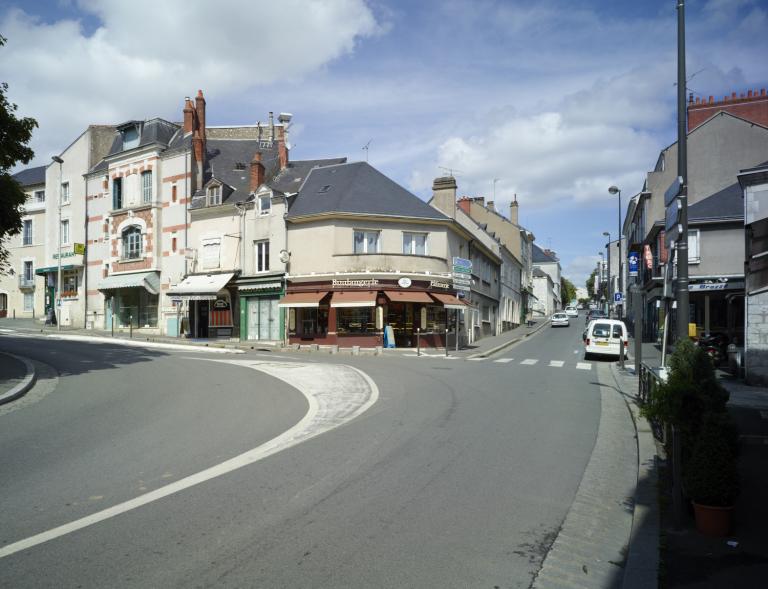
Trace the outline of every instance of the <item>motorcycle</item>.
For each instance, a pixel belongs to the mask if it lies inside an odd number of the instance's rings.
[[[727,358],[727,349],[729,342],[728,336],[722,333],[713,333],[703,335],[698,339],[697,344],[700,347],[709,355],[712,360],[714,365],[717,366],[724,362]]]

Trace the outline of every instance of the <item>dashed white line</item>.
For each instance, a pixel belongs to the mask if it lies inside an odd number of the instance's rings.
[[[496,363],[508,363],[514,360],[513,358],[503,358],[499,359],[493,361]]]
[[[469,358],[466,360],[473,361],[483,361],[488,359],[484,357],[479,357],[477,358]]]
[[[564,361],[555,360],[551,360],[549,363],[549,366],[552,367],[561,367],[564,365]]]
[[[522,365],[535,365],[538,361],[538,359],[526,359],[521,362]]]
[[[578,362],[576,366],[577,369],[586,370],[591,370],[592,365],[590,363]]]

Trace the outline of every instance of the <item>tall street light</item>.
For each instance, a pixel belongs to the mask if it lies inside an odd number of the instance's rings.
[[[607,237],[608,240],[606,245],[607,255],[607,303],[608,315],[610,316],[611,303],[612,299],[611,288],[612,285],[611,280],[611,261],[610,263],[611,258],[610,249],[611,238],[609,232],[603,232],[603,235]]]
[[[599,251],[598,253],[600,257],[600,261],[598,262],[599,266],[598,281],[598,288],[597,297],[596,297],[599,302],[600,298],[600,293],[602,290],[603,277],[605,264],[604,255],[604,251]]]
[[[61,331],[61,309],[60,305],[61,297],[62,265],[62,229],[61,225],[62,217],[62,169],[63,159],[58,156],[52,156],[52,160],[59,165],[58,201],[58,266],[57,279],[56,294],[54,302],[54,306],[57,322],[57,331]]]
[[[621,190],[616,186],[611,186],[608,190],[611,195],[618,195],[618,231],[617,235],[618,261],[618,292],[624,293],[622,265],[623,260],[622,251],[622,235],[621,212]],[[617,319],[621,319],[623,307],[623,303],[621,306],[617,305]]]

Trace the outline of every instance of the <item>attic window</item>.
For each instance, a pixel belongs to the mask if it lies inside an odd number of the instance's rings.
[[[213,185],[208,187],[207,192],[207,206],[215,206],[221,204],[221,185]]]
[[[326,193],[330,190],[331,186],[332,185],[323,185],[318,191],[318,193]]]
[[[131,126],[126,128],[121,131],[122,134],[123,150],[131,149],[138,146],[139,142],[139,131],[137,126]]]
[[[244,171],[246,168],[245,164],[242,162],[237,162],[236,164],[235,162],[234,169],[236,171]]]

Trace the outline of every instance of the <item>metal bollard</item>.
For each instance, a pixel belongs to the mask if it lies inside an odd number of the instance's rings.
[[[416,338],[417,342],[417,356],[420,356],[420,328],[417,328],[417,333]]]
[[[623,337],[619,337],[620,352],[620,356],[619,354],[620,359],[619,363],[622,370],[625,368],[625,341]]]
[[[446,325],[445,334],[445,354],[447,358],[449,355],[449,351],[448,338],[449,330],[447,326]]]
[[[133,327],[132,320],[132,315],[129,315],[129,337],[132,338],[132,331]]]
[[[114,315],[112,315],[111,318],[111,336],[114,337]]]

